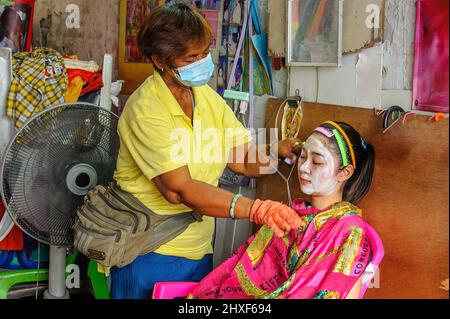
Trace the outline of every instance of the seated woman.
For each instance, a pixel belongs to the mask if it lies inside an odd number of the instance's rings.
[[[355,206],[368,192],[371,184],[374,170],[375,151],[373,147],[365,142],[357,131],[345,123],[337,123],[329,121],[322,125],[313,132],[304,144],[298,168],[299,181],[302,192],[311,197],[310,203],[299,199],[292,202],[292,207],[301,217],[305,223],[305,227],[282,234],[264,226],[244,244],[226,261],[203,279],[189,295],[188,298],[248,299],[252,298],[341,299],[359,298],[363,273],[370,260],[371,245],[366,233],[361,209]],[[281,204],[276,202],[262,202],[257,200],[251,212],[251,220],[261,224],[267,210],[275,210]]]

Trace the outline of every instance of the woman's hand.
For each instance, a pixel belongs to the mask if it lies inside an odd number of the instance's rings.
[[[293,164],[295,164],[300,154],[303,143],[300,139],[292,138],[290,138],[285,140],[277,142],[272,145],[271,153],[272,155],[276,149],[278,153],[278,157],[282,158],[286,158],[290,159]]]
[[[293,209],[279,202],[272,201],[268,200],[264,201],[257,199],[253,205],[250,214],[250,221],[260,225],[264,224],[270,227],[278,237],[283,237],[286,232],[305,226],[305,223]]]

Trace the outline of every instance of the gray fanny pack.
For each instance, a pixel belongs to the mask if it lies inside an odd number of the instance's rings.
[[[85,196],[84,203],[77,210],[73,226],[74,232],[74,246],[79,252],[105,266],[110,267],[123,267],[133,262],[137,257],[158,249],[162,245],[172,240],[186,230],[191,223],[202,221],[202,216],[195,212],[190,212],[172,215],[158,215],[147,207],[131,194],[122,190],[113,182],[106,186],[99,185],[95,187]]]

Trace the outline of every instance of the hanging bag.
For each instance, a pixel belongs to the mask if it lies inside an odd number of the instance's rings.
[[[195,212],[190,212],[173,215],[158,215],[147,207],[131,194],[120,189],[113,181],[106,186],[99,185],[95,187],[85,196],[84,203],[77,210],[73,226],[74,232],[74,245],[76,249],[86,256],[107,267],[123,267],[131,263],[140,255],[146,254],[157,249],[162,245],[170,241],[185,231],[190,224],[203,221],[201,215]]]

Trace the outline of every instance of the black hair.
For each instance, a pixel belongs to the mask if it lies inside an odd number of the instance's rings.
[[[339,125],[349,138],[355,156],[356,168],[352,176],[345,184],[343,192],[343,200],[352,203],[356,205],[366,196],[370,189],[373,179],[375,164],[375,150],[373,146],[365,141],[357,131],[351,126],[342,122],[334,122]],[[327,140],[333,145],[332,150],[337,156],[340,169],[345,169],[338,144],[335,138]],[[330,124],[323,124],[322,127],[332,131],[336,128]],[[347,144],[347,157],[351,160],[351,155]]]

